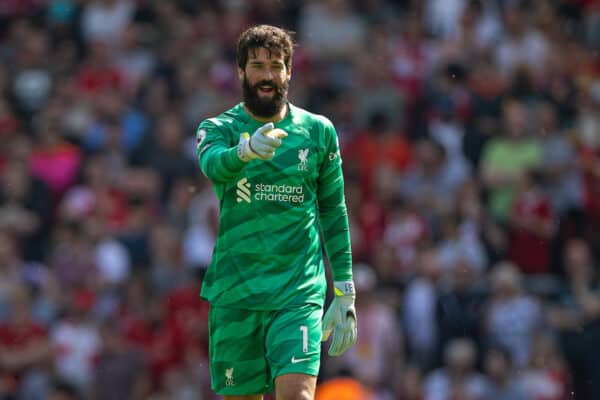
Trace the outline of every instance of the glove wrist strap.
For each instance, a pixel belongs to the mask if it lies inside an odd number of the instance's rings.
[[[334,291],[336,296],[355,296],[355,291],[354,282],[351,280],[347,281],[335,281],[334,284]]]
[[[248,139],[242,139],[240,142],[237,147],[237,152],[238,158],[244,162],[248,162],[254,158],[250,155],[255,152],[253,152],[250,146],[250,140]]]

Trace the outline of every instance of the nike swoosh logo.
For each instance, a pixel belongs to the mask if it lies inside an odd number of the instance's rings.
[[[291,361],[293,364],[306,361],[310,360],[310,358],[302,358],[296,359],[295,356],[291,358]]]

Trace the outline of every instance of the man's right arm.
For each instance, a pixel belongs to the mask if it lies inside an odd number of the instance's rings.
[[[197,133],[197,152],[201,170],[213,182],[223,183],[235,178],[247,162],[255,159],[266,160],[272,159],[277,148],[281,147],[282,139],[287,137],[287,133],[280,129],[274,129],[274,124],[269,122],[258,128],[251,137],[247,132],[241,133],[238,144],[232,147],[231,143],[219,128],[219,122],[214,123],[208,120],[200,124]]]
[[[197,132],[197,155],[199,164],[202,171],[212,182],[224,183],[235,178],[244,167],[246,163],[239,158],[237,144],[232,145],[222,130],[212,122],[208,121],[204,121],[199,126]]]

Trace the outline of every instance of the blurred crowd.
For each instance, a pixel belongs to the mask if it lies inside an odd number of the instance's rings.
[[[341,358],[323,357],[318,400],[533,400],[600,399],[600,3],[589,0],[1,0],[0,17],[0,399],[51,400],[86,399],[212,399],[207,366],[207,305],[197,297],[204,272],[210,260],[218,222],[218,204],[209,182],[201,174],[196,162],[195,130],[200,120],[224,111],[239,101],[241,92],[235,67],[235,43],[240,31],[255,23],[272,23],[295,31],[297,40],[290,91],[291,102],[332,119],[338,131],[344,164],[355,265],[359,342]]]

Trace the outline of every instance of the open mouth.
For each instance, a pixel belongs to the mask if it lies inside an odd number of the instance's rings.
[[[264,94],[272,94],[274,91],[275,90],[273,86],[269,85],[262,85],[258,87],[258,89],[259,93]]]

